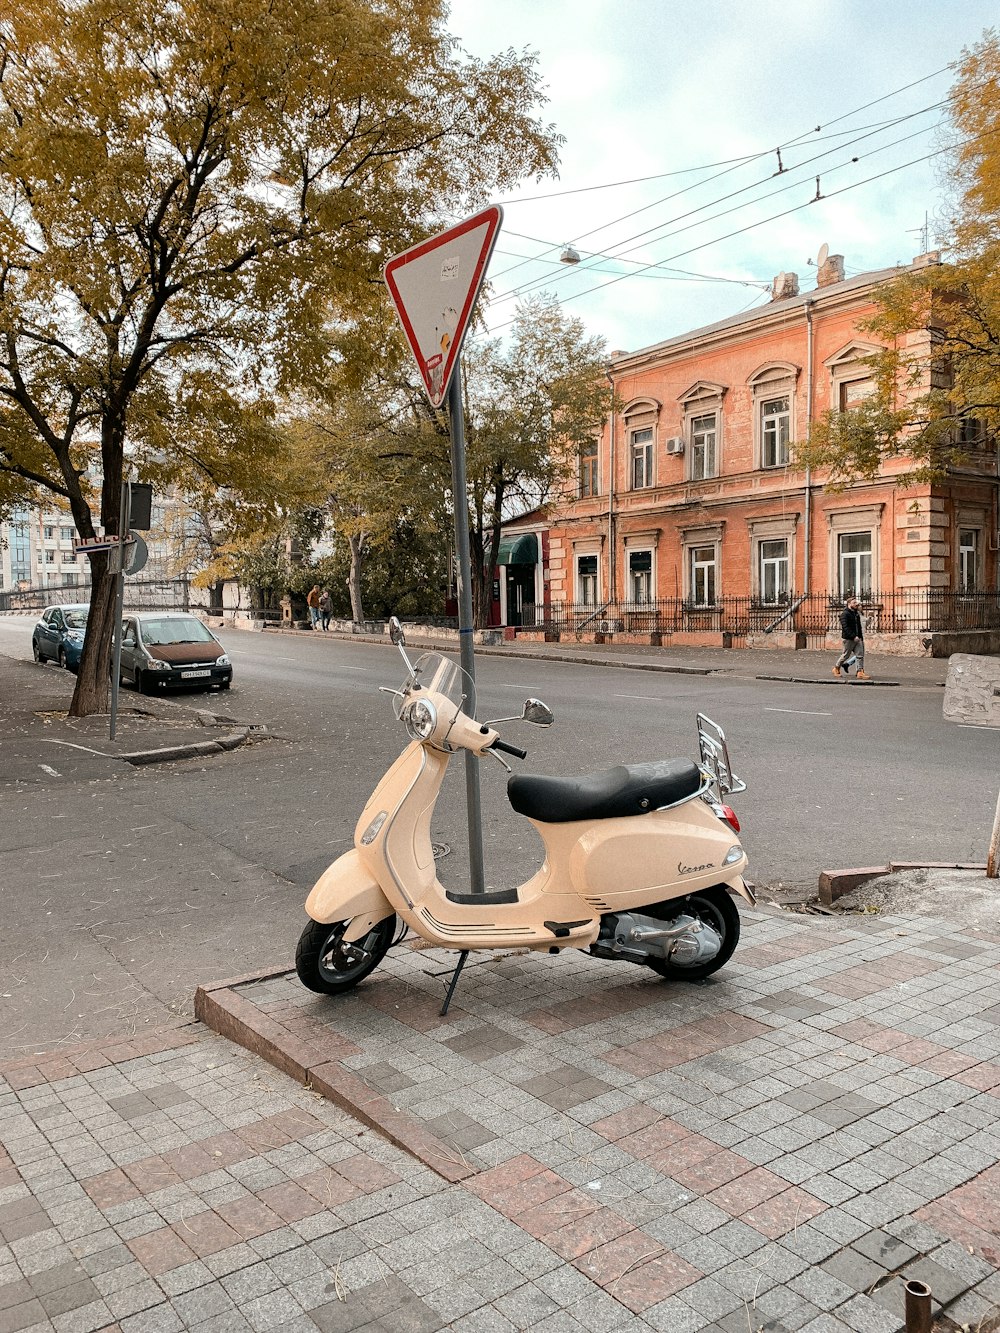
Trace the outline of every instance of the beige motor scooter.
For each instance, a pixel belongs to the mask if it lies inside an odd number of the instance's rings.
[[[305,986],[323,994],[344,994],[368,975],[409,928],[430,944],[461,953],[442,1012],[446,1011],[468,951],[526,949],[556,953],[568,948],[648,966],[664,977],[697,980],[719,969],[732,955],[740,934],[740,917],[729,890],[754,903],[743,877],[747,859],[737,836],[740,824],[722,797],[746,787],[732,772],[723,731],[699,713],[700,765],[681,759],[615,767],[578,777],[515,776],[507,782],[510,804],[536,827],[546,850],[542,867],[521,887],[477,894],[447,891],[437,878],[430,825],[449,760],[459,750],[496,758],[510,771],[501,754],[524,758],[526,752],[502,741],[495,725],[520,720],[548,727],[553,715],[542,702],[529,698],[520,717],[476,722],[471,680],[456,663],[433,652],[411,661],[397,620],[390,630],[406,665],[406,680],[394,694],[396,713],[411,741],[369,798],[355,829],[355,847],[335,861],[312,888],[305,905],[309,919],[295,954],[298,975]]]

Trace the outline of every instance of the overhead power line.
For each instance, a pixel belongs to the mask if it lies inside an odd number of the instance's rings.
[[[756,221],[668,257],[671,260],[683,257],[801,211],[819,201],[814,198],[803,203]],[[950,150],[954,145],[948,145],[917,158],[894,166],[872,176],[821,196],[822,201],[831,199],[936,157]],[[623,274],[564,298],[564,304],[608,287],[639,274]],[[955,146],[964,146],[1000,133],[999,128],[968,139]],[[489,330],[490,334],[494,334],[513,324],[514,320],[509,319]]]

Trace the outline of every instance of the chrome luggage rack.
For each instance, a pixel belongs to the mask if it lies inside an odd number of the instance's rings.
[[[697,725],[701,763],[711,774],[721,794],[726,795],[746,791],[746,784],[733,772],[724,732],[715,722],[703,714],[697,713]]]

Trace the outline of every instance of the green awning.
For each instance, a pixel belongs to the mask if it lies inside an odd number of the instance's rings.
[[[497,559],[497,564],[502,566],[515,565],[535,565],[538,561],[538,545],[536,536],[532,532],[501,537]]]

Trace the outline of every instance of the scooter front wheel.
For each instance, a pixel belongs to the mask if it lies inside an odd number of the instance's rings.
[[[686,965],[666,960],[650,959],[648,965],[664,978],[693,981],[707,977],[725,965],[735,951],[740,935],[740,917],[736,903],[724,887],[718,886],[693,893],[687,897],[658,904],[655,908],[644,909],[646,914],[667,920],[685,912],[697,917],[721,936],[721,948],[715,957],[705,962]]]
[[[371,973],[383,959],[393,940],[396,928],[396,916],[392,913],[371,928],[367,935],[353,943],[365,956],[355,959],[347,957],[342,946],[342,938],[351,921],[320,923],[310,920],[300,936],[296,952],[296,969],[299,979],[306,988],[319,993],[334,995],[349,991]]]

